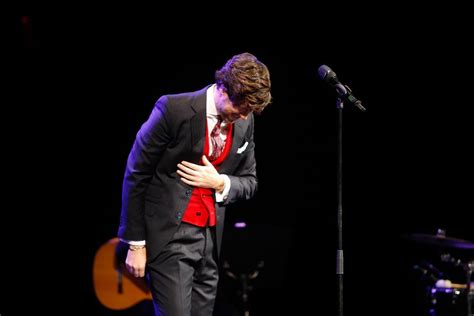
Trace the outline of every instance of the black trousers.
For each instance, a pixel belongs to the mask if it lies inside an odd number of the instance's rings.
[[[214,246],[215,227],[199,227],[182,222],[171,240],[154,260],[148,263],[149,278],[154,304],[155,314],[161,316],[211,316],[214,308],[218,279],[218,270]]]

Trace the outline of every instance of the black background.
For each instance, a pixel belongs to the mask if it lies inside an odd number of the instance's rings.
[[[121,183],[127,156],[137,131],[160,95],[198,90],[213,81],[213,74],[232,55],[247,51],[257,56],[271,71],[273,102],[256,120],[255,140],[260,189],[254,200],[234,205],[228,213],[223,255],[237,271],[252,270],[261,259],[265,263],[251,293],[251,315],[284,314],[336,314],[337,185],[336,176],[338,119],[335,93],[316,76],[321,64],[329,65],[368,109],[364,114],[346,103],[343,115],[343,168],[344,306],[346,314],[400,313],[407,316],[425,313],[421,280],[412,266],[427,259],[460,284],[464,280],[460,268],[443,265],[436,248],[402,239],[403,234],[420,233],[435,234],[438,228],[445,228],[448,236],[474,241],[472,218],[472,125],[471,121],[473,53],[469,30],[473,27],[460,8],[433,8],[429,11],[412,8],[373,8],[376,13],[359,16],[349,9],[347,15],[333,9],[278,8],[285,12],[278,15],[243,6],[237,9],[199,16],[174,9],[159,8],[138,13],[88,10],[80,14],[73,10],[46,17],[35,10],[20,10],[8,16],[6,44],[8,55],[7,61],[14,102],[7,102],[3,136],[9,181],[5,199],[15,205],[5,209],[4,215],[14,215],[2,221],[5,241],[28,237],[18,253],[2,261],[6,279],[22,277],[3,304],[4,312],[47,307],[47,312],[69,313],[80,310],[92,315],[138,315],[138,309],[116,312],[105,309],[95,298],[92,281],[92,266],[96,250],[116,234],[120,211]],[[233,281],[222,276],[218,312],[229,316],[240,307]],[[473,252],[454,250],[450,253],[466,261],[473,258]],[[231,227],[236,221],[245,221],[249,227],[242,232]],[[30,31],[21,22],[22,15],[29,17]],[[38,304],[25,303],[37,297]]]

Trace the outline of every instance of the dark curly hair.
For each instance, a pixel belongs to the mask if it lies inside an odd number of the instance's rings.
[[[261,113],[266,106],[271,102],[271,88],[270,75],[267,67],[253,55],[249,53],[244,53],[233,56],[226,63],[220,70],[216,71],[215,76],[216,84],[225,90],[233,104],[240,107],[248,107],[254,112]]]

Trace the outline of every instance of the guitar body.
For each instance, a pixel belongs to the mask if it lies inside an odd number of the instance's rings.
[[[143,301],[152,299],[149,289],[144,279],[131,276],[125,268],[123,264],[117,264],[116,255],[116,248],[119,242],[119,238],[113,238],[100,247],[95,256],[93,267],[93,283],[96,296],[103,306],[113,310],[121,310],[129,308]]]

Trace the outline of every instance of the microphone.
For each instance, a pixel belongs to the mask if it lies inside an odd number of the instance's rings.
[[[352,93],[352,91],[347,85],[343,85],[339,80],[336,75],[336,74],[332,69],[325,65],[321,65],[318,69],[318,74],[321,79],[335,88],[339,96],[344,100],[348,102],[353,104],[361,110],[366,112],[366,107],[362,106],[362,102],[355,97]]]

